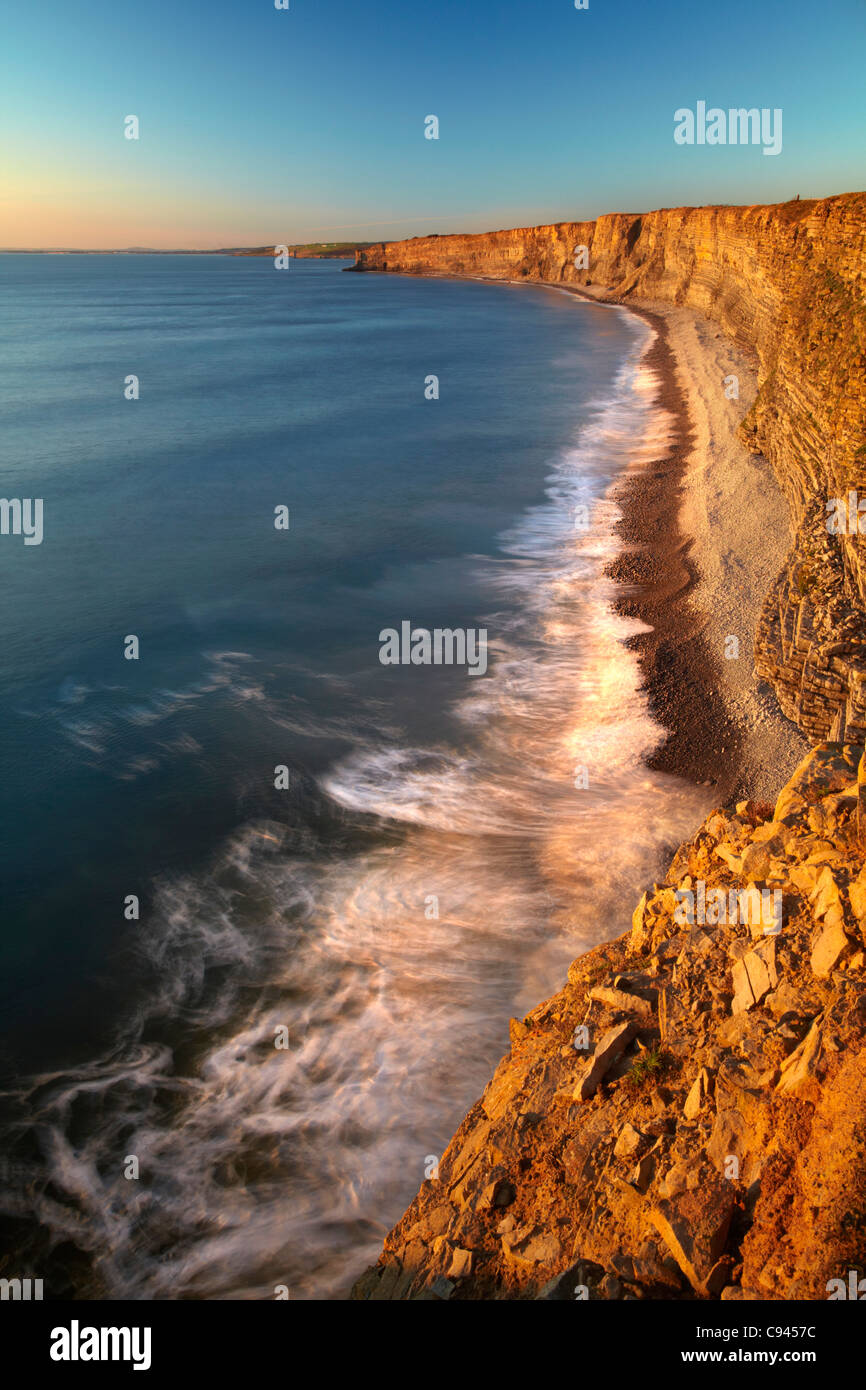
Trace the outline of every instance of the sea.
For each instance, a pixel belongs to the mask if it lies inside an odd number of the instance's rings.
[[[0,427],[3,498],[42,502],[42,538],[15,533],[13,506],[0,541],[0,1000],[0,1275],[43,1277],[46,1298],[169,1300],[341,1299],[372,1260],[508,1048],[508,1024],[560,988],[572,958],[627,928],[638,895],[705,811],[707,793],[645,766],[663,734],[650,716],[630,638],[641,624],[612,612],[618,481],[661,455],[673,430],[644,357],[654,333],[633,313],[537,285],[344,273],[347,263],[227,255],[0,255]],[[484,634],[485,666],[382,663],[383,633],[403,625]]]

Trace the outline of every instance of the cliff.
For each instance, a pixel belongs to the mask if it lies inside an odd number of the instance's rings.
[[[346,242],[335,243],[314,243],[290,245],[287,249],[293,259],[346,259],[358,255],[368,243]],[[245,257],[265,257],[272,258],[276,255],[277,247],[273,245],[264,247],[246,248],[230,248],[215,254],[226,254]]]
[[[601,299],[651,307],[667,304],[691,306],[717,322],[736,343],[754,354],[758,366],[759,394],[740,431],[750,450],[768,457],[788,498],[795,536],[789,559],[768,596],[756,636],[755,657],[758,673],[772,683],[785,713],[813,740],[845,737],[856,743],[866,738],[866,551],[854,511],[839,534],[828,530],[827,501],[863,492],[862,526],[866,524],[866,193],[770,206],[669,209],[643,214],[611,214],[590,222],[575,222],[473,235],[434,236],[373,245],[356,253],[356,270],[501,278],[571,285]]]
[[[826,742],[808,755],[772,806],[743,801],[731,812],[715,811],[675,857],[665,879],[643,894],[627,933],[573,962],[565,988],[511,1027],[511,1049],[404,1216],[387,1238],[379,1261],[354,1287],[356,1299],[826,1299],[866,1272],[866,1132],[861,1101],[866,1085],[866,875],[862,845],[866,827],[866,760],[860,747]]]

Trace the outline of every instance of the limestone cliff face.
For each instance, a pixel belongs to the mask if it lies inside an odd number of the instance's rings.
[[[866,504],[866,193],[769,206],[668,209],[644,214],[611,214],[592,222],[563,223],[475,235],[436,236],[374,245],[356,254],[356,269],[414,274],[464,275],[546,282],[584,287],[602,299],[690,306],[704,313],[757,358],[760,393],[741,430],[750,450],[768,456],[788,498],[798,538],[788,564],[768,597],[755,645],[758,672],[774,684],[785,712],[813,739],[845,736],[858,742],[866,738],[866,550],[854,516],[843,535],[828,533],[826,503],[856,490]],[[587,268],[577,269],[575,252],[587,247]]]

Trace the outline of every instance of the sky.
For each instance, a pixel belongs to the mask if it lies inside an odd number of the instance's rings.
[[[91,0],[45,5],[29,0],[0,0],[0,247],[201,248],[317,241],[394,239],[431,232],[474,231],[681,205],[774,202],[866,189],[866,2],[860,0],[723,0],[589,0],[585,10],[568,0],[293,0],[281,11],[272,0]],[[782,109],[782,152],[765,156],[760,145],[677,145],[674,112],[706,106]],[[425,118],[438,117],[439,140],[425,139]],[[124,138],[129,115],[139,118],[139,140]]]

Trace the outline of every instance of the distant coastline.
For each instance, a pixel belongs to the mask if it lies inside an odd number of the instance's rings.
[[[273,257],[276,253],[276,245],[256,247],[234,247],[209,250],[197,249],[162,249],[146,247],[136,247],[105,249],[52,247],[48,248],[8,247],[0,248],[0,255],[161,255],[208,256]],[[348,259],[373,244],[368,242],[339,242],[335,243],[310,243],[287,245],[289,256],[299,259]]]

